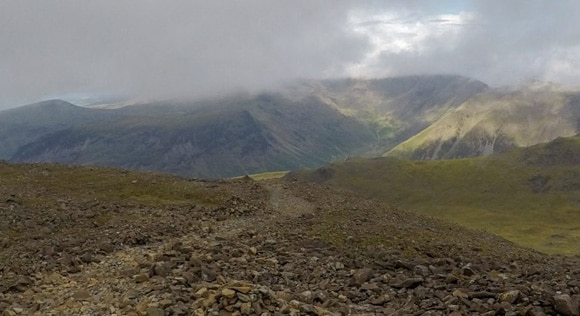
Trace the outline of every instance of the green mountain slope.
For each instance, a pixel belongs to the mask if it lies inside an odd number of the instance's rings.
[[[507,91],[496,89],[482,93],[472,98],[434,123],[426,129],[390,150],[386,155],[404,158],[423,160],[428,159],[441,159],[485,156],[517,147],[523,147],[550,141],[558,137],[576,135],[580,130],[580,91],[568,90],[552,85],[535,85],[512,91]]]
[[[411,210],[444,218],[472,228],[481,229],[494,233],[513,241],[549,253],[579,254],[580,236],[580,150],[580,137],[560,138],[552,142],[488,157],[450,160],[408,161],[390,157],[371,159],[354,159],[334,164],[317,170],[292,172],[286,178],[326,183],[354,190],[375,198],[379,198]]]

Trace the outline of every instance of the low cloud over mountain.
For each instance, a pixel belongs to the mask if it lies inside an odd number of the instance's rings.
[[[163,98],[206,96],[238,90],[259,91],[296,78],[377,77],[420,74],[453,73],[480,79],[493,86],[537,79],[579,85],[580,75],[574,71],[580,64],[580,32],[575,26],[580,14],[580,3],[570,0],[554,2],[517,0],[508,2],[470,1],[302,1],[286,3],[257,0],[238,2],[214,1],[174,1],[170,3],[150,1],[114,1],[82,2],[59,0],[55,1],[6,1],[0,4],[0,42],[0,107],[29,103],[73,92],[99,92]]]

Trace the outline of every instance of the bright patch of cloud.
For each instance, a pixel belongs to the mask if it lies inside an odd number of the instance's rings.
[[[551,58],[546,61],[544,66],[545,70],[541,80],[556,82],[567,84],[578,84],[578,79],[579,75],[578,70],[580,67],[580,45],[578,45],[564,49],[557,49],[551,56]]]
[[[377,65],[384,54],[409,54],[419,56],[429,50],[434,41],[441,44],[440,49],[453,50],[458,38],[465,27],[470,27],[474,20],[474,14],[467,12],[462,12],[455,14],[444,14],[424,16],[415,16],[403,13],[386,13],[375,15],[369,15],[368,13],[356,12],[349,17],[349,24],[354,32],[368,38],[372,48],[360,62],[349,67],[347,72],[352,76],[380,76],[389,75],[389,69],[377,69]]]

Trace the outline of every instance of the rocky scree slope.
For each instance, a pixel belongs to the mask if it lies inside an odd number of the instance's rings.
[[[578,259],[543,255],[514,245],[493,235],[464,229],[438,220],[418,216],[379,202],[363,198],[351,192],[291,181],[272,180],[257,183],[249,178],[226,181],[193,181],[168,176],[108,169],[42,165],[16,165],[0,164],[0,252],[0,311],[8,315],[579,315],[580,270]]]

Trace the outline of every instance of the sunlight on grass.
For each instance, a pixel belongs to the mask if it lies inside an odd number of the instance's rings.
[[[279,179],[285,176],[288,172],[289,171],[275,171],[273,172],[268,172],[256,174],[249,175],[249,177],[256,181],[272,179]],[[234,177],[237,178],[242,178],[245,176],[240,176],[242,177]]]

